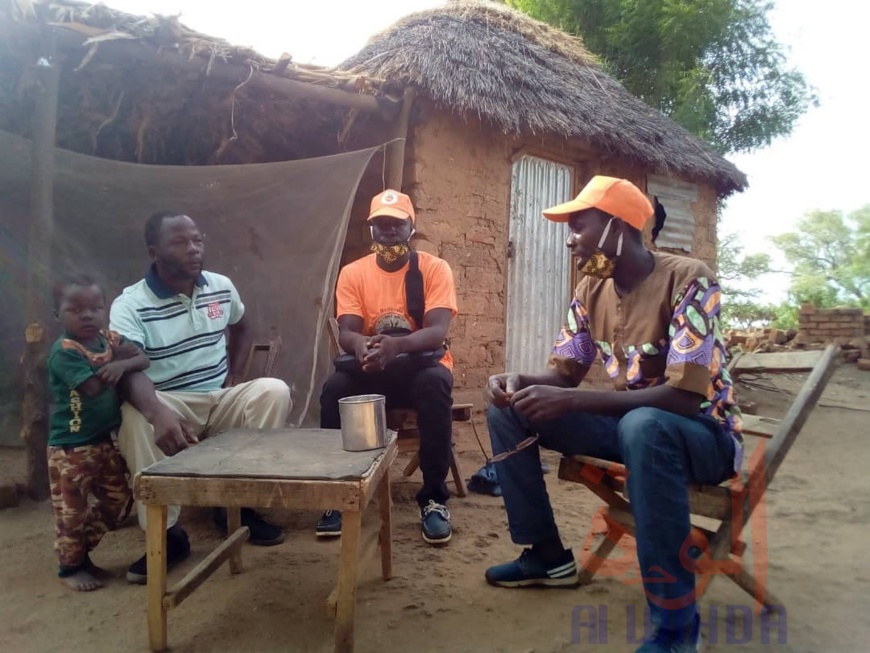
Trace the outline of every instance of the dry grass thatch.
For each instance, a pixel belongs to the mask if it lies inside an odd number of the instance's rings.
[[[338,67],[349,72],[386,80],[392,85],[415,85],[441,106],[461,115],[475,115],[511,134],[553,134],[583,141],[602,154],[636,163],[654,172],[713,182],[721,197],[746,187],[746,176],[711,148],[625,90],[619,83],[603,72],[579,39],[504,6],[477,0],[453,1],[442,7],[409,15],[371,39],[363,49]]]
[[[279,60],[270,59],[249,47],[232,44],[225,40],[198,32],[181,23],[178,17],[158,15],[146,16],[133,15],[113,9],[101,3],[90,3],[77,0],[9,0],[7,19],[23,22],[41,22],[79,32],[87,38],[84,45],[89,49],[79,67],[83,68],[102,43],[121,40],[135,40],[163,50],[177,51],[192,60],[198,57],[207,60],[210,66],[217,62],[250,66],[256,71],[270,73],[276,72],[285,77],[311,83],[355,90],[368,84],[366,80],[331,68],[293,62],[289,55],[285,55]]]
[[[357,111],[300,92],[302,86],[339,95],[383,96],[376,81],[330,68],[295,63],[288,54],[275,61],[247,48],[191,30],[173,16],[139,16],[75,0],[9,0],[0,3],[0,128],[30,138],[35,98],[33,70],[45,31],[53,32],[62,68],[56,143],[66,149],[106,158],[144,163],[187,165],[251,163],[321,156],[345,150]]]

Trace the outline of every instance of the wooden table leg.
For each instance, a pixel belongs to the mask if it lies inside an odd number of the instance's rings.
[[[237,507],[231,507],[227,509],[227,533],[228,537],[233,535],[241,526],[241,508]],[[241,546],[235,548],[229,559],[229,568],[231,575],[238,574],[243,571]]]
[[[335,653],[352,653],[354,645],[354,616],[359,556],[359,544],[361,529],[361,514],[359,510],[353,511],[344,511],[342,515],[342,529],[336,612],[335,635]]]
[[[389,580],[392,576],[392,527],[391,510],[392,506],[391,489],[391,484],[389,470],[387,470],[379,484],[378,491],[378,500],[381,523],[380,527],[379,540],[381,553],[382,571],[382,576],[384,580]]]
[[[455,442],[451,450],[451,461],[450,465],[451,471],[456,487],[457,496],[463,498],[467,496],[467,490],[457,451],[456,451]]]
[[[153,505],[147,505],[146,547],[147,559],[146,567],[147,575],[148,619],[150,650],[155,651],[163,651],[167,649],[167,612],[163,604],[163,600],[166,593],[167,581],[167,559],[166,544],[167,506]]]

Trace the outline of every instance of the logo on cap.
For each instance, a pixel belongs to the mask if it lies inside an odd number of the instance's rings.
[[[386,191],[381,198],[381,203],[388,205],[395,204],[398,200],[398,196],[394,193],[390,191]]]

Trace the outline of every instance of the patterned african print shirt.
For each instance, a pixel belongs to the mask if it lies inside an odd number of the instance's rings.
[[[736,445],[735,471],[739,471],[742,457],[741,416],[735,403],[731,379],[726,367],[726,351],[720,327],[720,289],[711,270],[702,262],[692,258],[656,252],[654,271],[626,297],[618,296],[613,281],[585,277],[579,282],[563,328],[550,354],[549,367],[579,383],[588,368],[599,356],[616,390],[635,390],[665,384],[702,395],[701,412],[719,421],[734,437]]]

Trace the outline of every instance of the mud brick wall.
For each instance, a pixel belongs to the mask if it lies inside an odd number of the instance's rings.
[[[821,342],[825,343],[836,342],[841,345],[856,341],[863,341],[865,334],[870,333],[870,316],[865,316],[863,310],[859,308],[818,309],[808,305],[803,305],[799,312],[799,339],[806,344]]]
[[[452,268],[457,289],[459,314],[451,326],[450,334],[453,354],[456,361],[455,384],[457,388],[480,389],[491,374],[504,370],[505,317],[508,229],[511,174],[509,141],[496,131],[477,122],[465,123],[444,112],[429,107],[425,122],[414,131],[405,180],[417,208],[418,220],[416,247],[445,259]]]

